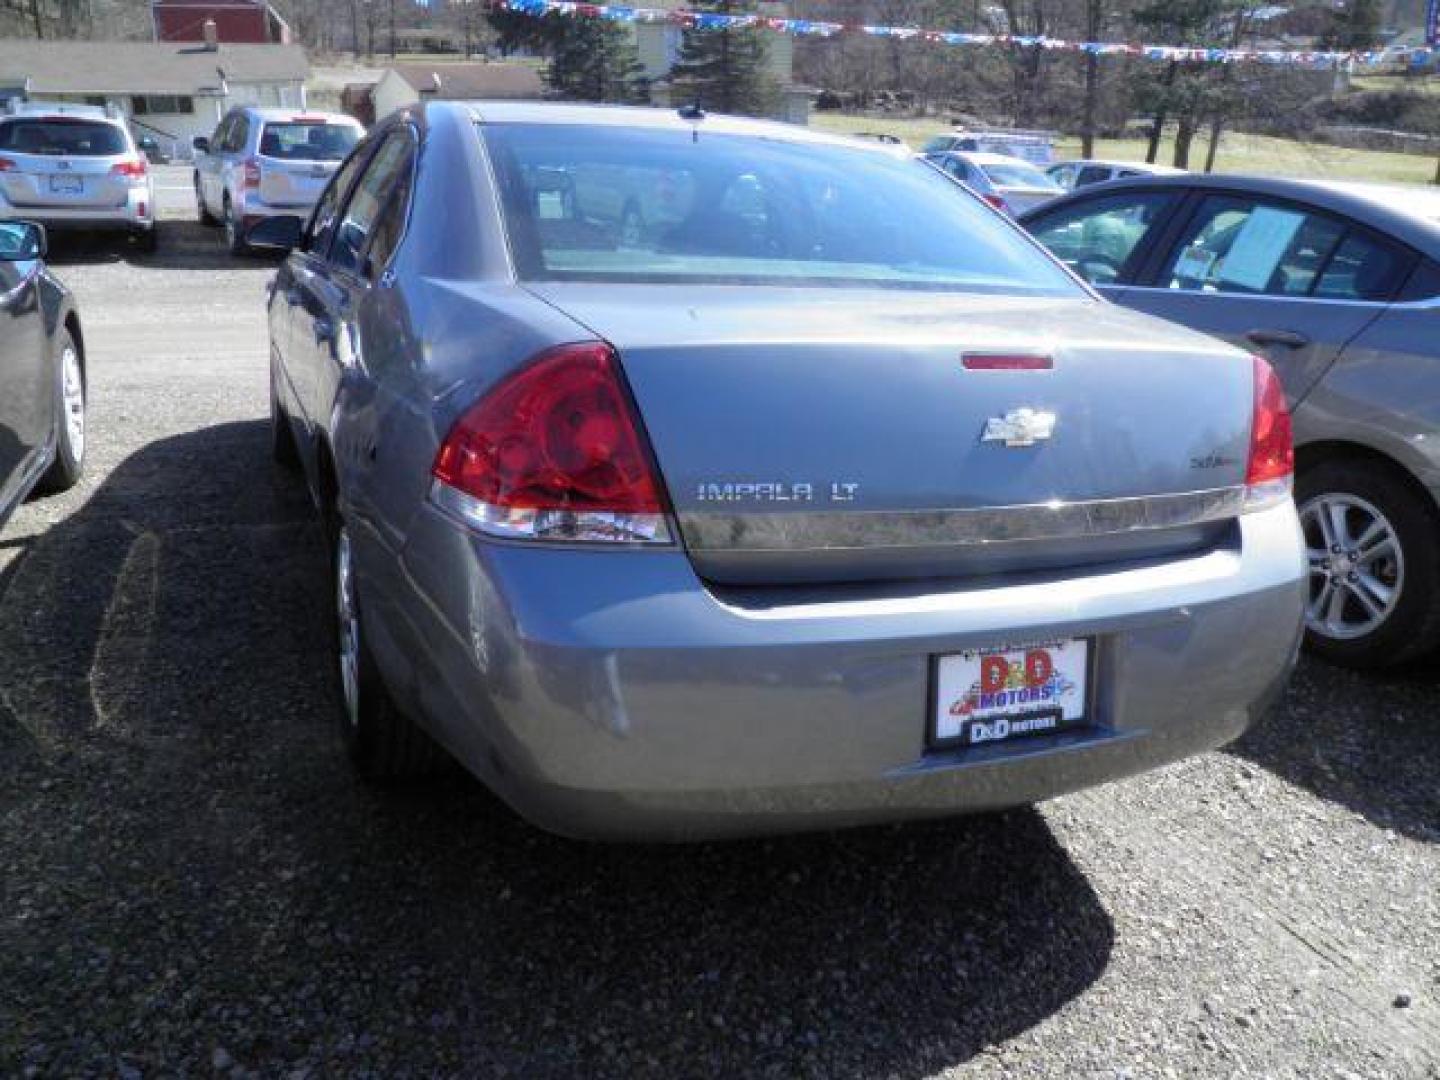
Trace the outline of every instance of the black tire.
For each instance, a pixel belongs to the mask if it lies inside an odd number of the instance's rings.
[[[357,772],[371,782],[397,782],[434,773],[446,759],[442,750],[398,709],[384,684],[363,632],[359,597],[353,562],[349,562],[349,609],[354,651],[354,703],[350,698],[342,653],[346,642],[347,607],[342,601],[341,561],[350,559],[349,533],[345,521],[332,511],[327,520],[330,555],[334,665],[339,706],[337,711],[342,740]]]
[[[1339,665],[1368,671],[1404,664],[1440,646],[1440,515],[1428,497],[1388,464],[1352,459],[1324,461],[1298,475],[1295,498],[1305,524],[1308,547],[1338,561],[1319,565],[1311,575],[1307,606],[1306,645],[1311,652]],[[1325,539],[1320,530],[1318,508],[1323,497],[1367,504],[1383,516],[1399,547],[1401,561],[1381,559],[1364,567],[1374,580],[1399,589],[1387,614],[1370,631],[1351,636],[1326,633],[1313,616],[1326,583],[1321,570],[1333,581],[1356,579],[1345,551],[1325,551]],[[1358,601],[1348,601],[1345,610],[1359,617]],[[1361,510],[1357,531],[1367,518]]]
[[[158,224],[153,224],[149,229],[143,230],[134,234],[134,242],[137,249],[143,254],[155,254],[158,250],[158,238],[159,228]]]
[[[68,331],[63,329],[57,335],[55,350],[56,376],[56,446],[55,459],[36,485],[37,494],[52,494],[65,491],[75,486],[83,476],[85,447],[84,433],[87,403],[87,391],[82,357],[78,346]],[[80,428],[78,444],[68,418],[74,404],[72,382],[78,378]],[[67,375],[66,366],[72,356],[76,367]]]
[[[244,239],[243,227],[241,223],[235,219],[233,208],[227,195],[223,205],[223,215],[222,224],[225,230],[226,242],[229,252],[235,256],[247,256],[251,249]]]
[[[279,465],[289,471],[298,471],[301,465],[301,461],[290,420],[280,403],[272,385],[270,396],[271,453],[274,461]]]
[[[197,173],[194,178],[195,193],[199,220],[202,225],[213,227],[220,225],[220,221],[209,210],[201,193],[200,178]]]

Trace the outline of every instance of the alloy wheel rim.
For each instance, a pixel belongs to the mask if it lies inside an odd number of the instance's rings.
[[[359,688],[358,681],[360,634],[355,594],[351,543],[347,531],[342,528],[337,539],[336,556],[336,596],[339,648],[339,664],[346,717],[352,728],[359,725]]]
[[[1339,640],[1352,640],[1373,633],[1393,613],[1403,593],[1405,567],[1404,555],[1392,523],[1370,502],[1352,494],[1327,493],[1310,498],[1300,508],[1300,519],[1305,538],[1309,568],[1309,592],[1306,609],[1306,625],[1318,636]]]
[[[83,458],[85,447],[85,393],[83,376],[77,350],[71,345],[67,345],[62,353],[61,361],[62,393],[66,439],[73,459],[78,462]]]
[[[236,228],[233,211],[227,203],[225,210],[224,223],[227,243],[233,247],[236,235]]]

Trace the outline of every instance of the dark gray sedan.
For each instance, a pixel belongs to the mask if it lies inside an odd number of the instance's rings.
[[[1426,654],[1440,644],[1440,194],[1433,189],[1261,178],[1183,175],[1104,183],[1048,205],[1022,219],[1035,236],[1108,297],[1125,306],[1203,331],[1265,355],[1280,376],[1294,414],[1299,508],[1307,539],[1310,579],[1307,621],[1309,645],[1327,658],[1358,667],[1384,667]]]
[[[564,833],[675,838],[843,825],[1011,806],[1133,773],[1234,739],[1279,693],[1300,642],[1303,569],[1284,396],[1268,366],[1218,341],[1103,303],[1011,222],[941,175],[876,145],[774,124],[697,114],[552,105],[427,103],[378,125],[341,168],[276,279],[270,303],[274,453],[302,466],[328,528],[342,733],[359,768],[383,777],[425,766],[437,741],[530,818]],[[256,227],[253,241],[296,239],[279,218]]]
[[[30,491],[55,492],[74,486],[82,472],[85,448],[85,375],[79,317],[70,293],[47,271],[45,233],[38,224],[0,220],[0,525]]]

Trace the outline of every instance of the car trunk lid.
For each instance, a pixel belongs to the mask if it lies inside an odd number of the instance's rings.
[[[1098,301],[876,291],[570,285],[532,286],[532,290],[616,347],[647,430],[687,547],[701,575],[721,581],[850,580],[971,573],[1145,555],[1202,542],[1235,513],[1245,472],[1253,394],[1251,364],[1243,356],[1213,341]]]

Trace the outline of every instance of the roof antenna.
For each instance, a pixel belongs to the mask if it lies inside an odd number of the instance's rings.
[[[678,115],[683,119],[691,121],[701,121],[706,118],[706,114],[701,106],[698,94],[696,98],[691,104],[680,107],[677,111]],[[692,142],[698,142],[698,128],[692,128]]]

